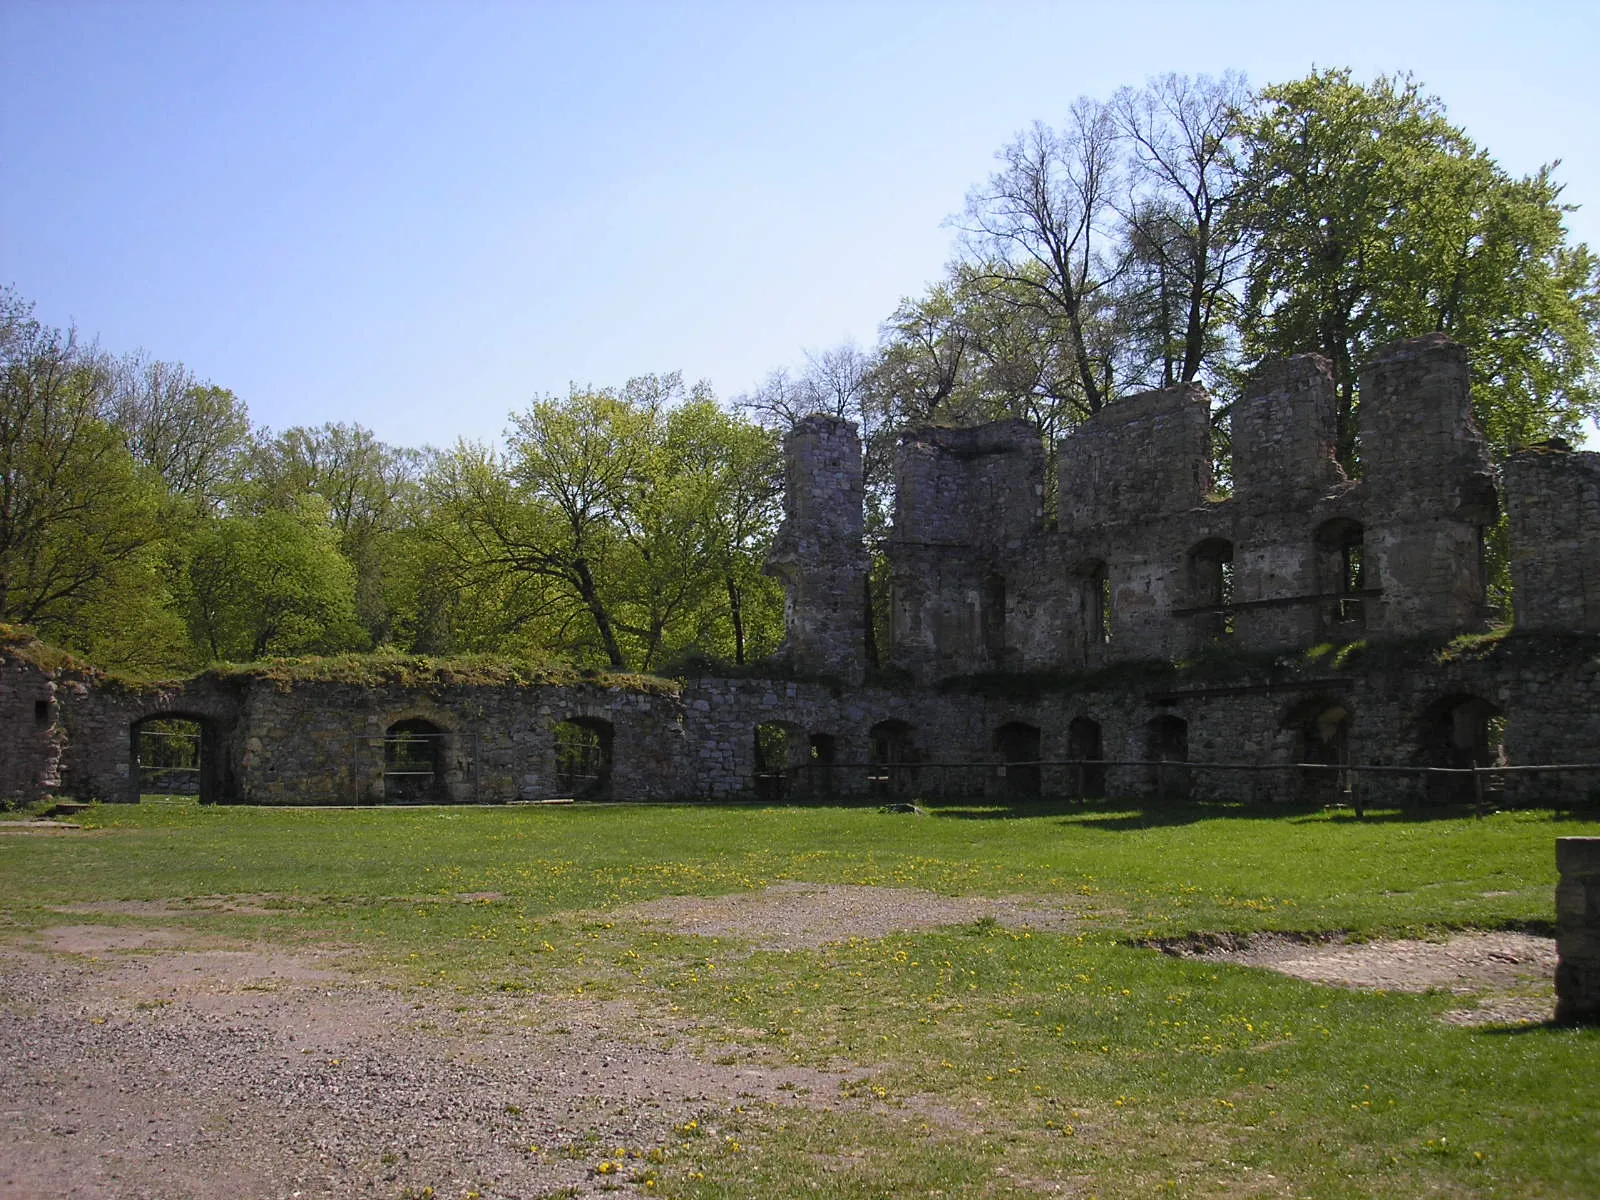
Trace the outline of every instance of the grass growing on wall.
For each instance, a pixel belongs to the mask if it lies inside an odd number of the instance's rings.
[[[65,902],[250,895],[252,911],[176,918],[208,933],[287,944],[342,944],[365,969],[382,969],[401,986],[442,988],[481,998],[530,992],[631,1002],[647,1019],[691,1020],[706,1053],[744,1062],[858,1068],[846,1092],[783,1110],[756,1106],[699,1115],[651,1193],[682,1196],[1032,1195],[1063,1179],[1085,1196],[1593,1196],[1600,1174],[1600,1030],[1460,1028],[1438,1019],[1459,997],[1345,991],[1240,967],[1167,957],[1136,943],[1151,936],[1267,930],[1346,933],[1365,938],[1472,928],[1547,928],[1552,916],[1555,836],[1600,833],[1600,823],[1518,811],[1476,821],[1192,807],[1011,811],[952,805],[925,819],[856,809],[604,807],[320,811],[211,808],[176,802],[90,809],[84,836],[0,840],[0,901],[16,934],[57,922]],[[655,895],[742,892],[789,880],[913,887],[954,895],[1031,895],[1071,907],[1080,917],[1067,933],[1022,932],[986,922],[780,952],[644,927],[616,911]]]

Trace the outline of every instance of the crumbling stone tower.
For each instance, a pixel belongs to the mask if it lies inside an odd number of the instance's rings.
[[[1311,645],[1320,640],[1351,641],[1364,633],[1363,599],[1356,594],[1362,582],[1360,488],[1349,480],[1337,459],[1337,395],[1330,361],[1310,353],[1264,364],[1250,379],[1232,413],[1234,535],[1238,543],[1235,628],[1241,644],[1263,647]]]
[[[786,481],[785,518],[766,561],[766,572],[781,579],[785,588],[786,641],[777,655],[802,674],[835,677],[854,684],[863,680],[866,662],[868,560],[864,542],[864,489],[862,447],[855,423],[818,413],[800,420],[785,440]]]
[[[1360,371],[1360,454],[1365,471],[1368,557],[1376,563],[1381,593],[1367,627],[1379,636],[1436,635],[1481,628],[1485,622],[1484,534],[1498,517],[1498,502],[1493,469],[1472,412],[1467,358],[1463,347],[1437,333],[1391,344]]]

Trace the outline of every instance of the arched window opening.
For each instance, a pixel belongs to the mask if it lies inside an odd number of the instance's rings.
[[[821,798],[832,796],[835,790],[834,765],[837,759],[837,744],[835,735],[825,733],[814,733],[809,737],[807,768],[807,791],[813,796]]]
[[[131,728],[130,748],[133,800],[145,796],[192,796],[208,802],[214,798],[209,795],[206,726],[200,719],[182,716],[157,716],[138,721]]]
[[[1292,708],[1285,725],[1296,733],[1296,762],[1300,768],[1298,772],[1298,801],[1309,804],[1349,803],[1352,799],[1353,778],[1347,768],[1350,762],[1349,730],[1351,715],[1348,707],[1342,702],[1325,698],[1313,698]]]
[[[1429,801],[1439,803],[1483,802],[1485,792],[1499,793],[1504,787],[1504,777],[1496,773],[1470,774],[1466,771],[1506,765],[1507,759],[1503,745],[1506,726],[1503,711],[1496,705],[1477,696],[1461,694],[1444,697],[1425,708],[1420,724],[1420,758],[1425,766],[1450,769],[1463,773],[1429,775],[1425,794]]]
[[[1041,733],[1037,727],[1021,722],[1010,722],[999,727],[994,733],[994,747],[1001,757],[1005,793],[1017,798],[1034,797],[1041,795]]]
[[[1188,733],[1186,720],[1171,714],[1161,714],[1145,724],[1145,754],[1148,787],[1157,799],[1187,798],[1190,788],[1190,772],[1184,764],[1188,761]]]
[[[610,722],[597,718],[578,716],[560,722],[554,727],[555,743],[555,782],[558,794],[578,800],[604,799],[610,796],[613,762],[614,729]]]
[[[892,719],[875,724],[869,732],[872,758],[869,780],[873,795],[892,796],[908,795],[916,790],[920,753],[914,741],[915,728],[903,721]]]
[[[1234,549],[1230,540],[1211,537],[1199,543],[1188,554],[1188,567],[1190,603],[1188,607],[1199,642],[1204,643],[1230,636],[1234,629],[1233,607]]]
[[[982,635],[985,655],[990,659],[997,662],[1003,659],[1006,646],[1006,617],[1007,595],[1005,578],[996,572],[989,572],[984,578],[981,599],[981,617]]]
[[[797,777],[808,761],[809,747],[802,729],[784,722],[769,722],[756,725],[754,730],[755,756],[755,790],[758,799],[772,803],[787,798]]]
[[[1346,518],[1335,518],[1322,524],[1315,534],[1317,591],[1326,626],[1324,633],[1332,636],[1358,632],[1365,624],[1364,592],[1365,586],[1364,549],[1364,529],[1360,523]]]
[[[412,718],[393,723],[387,730],[383,740],[384,752],[383,797],[386,803],[414,804],[443,802],[447,797],[444,784],[444,732],[426,719]]]
[[[1099,723],[1086,715],[1073,718],[1068,727],[1068,758],[1073,761],[1070,777],[1073,783],[1073,794],[1081,799],[1102,797],[1105,793],[1105,768],[1103,764],[1102,731]]]
[[[1108,565],[1103,560],[1092,560],[1074,572],[1074,581],[1079,595],[1079,607],[1083,617],[1083,627],[1087,650],[1091,656],[1097,647],[1102,647],[1111,641],[1113,628],[1112,588]]]

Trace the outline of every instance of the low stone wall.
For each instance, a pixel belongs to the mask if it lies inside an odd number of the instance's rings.
[[[1556,976],[1557,1003],[1556,1020],[1563,1022],[1600,1022],[1600,837],[1569,837],[1557,839],[1557,860],[1559,881],[1556,893],[1558,966]]]
[[[51,794],[58,788],[65,737],[59,723],[55,681],[51,675],[10,647],[0,646],[0,765],[0,804],[30,804]]]
[[[1076,677],[982,676],[938,686],[850,686],[820,681],[709,677],[650,687],[460,683],[362,685],[206,675],[181,683],[136,688],[78,670],[49,673],[13,657],[0,664],[0,721],[9,738],[2,779],[9,795],[43,791],[104,800],[136,800],[135,731],[153,717],[186,717],[201,725],[205,800],[264,804],[361,804],[410,800],[498,803],[581,792],[558,764],[558,725],[571,720],[604,732],[611,760],[600,795],[623,800],[825,798],[932,795],[1105,794],[1317,803],[1348,796],[1336,771],[1299,769],[1306,762],[1402,768],[1585,762],[1600,745],[1600,635],[1515,635],[1443,663],[1436,648],[1377,647],[1336,655],[1220,660],[1180,668],[1156,663]],[[1356,774],[1354,795],[1369,805],[1474,799],[1471,775]],[[1566,805],[1600,798],[1600,770],[1556,775],[1496,774],[1491,803]],[[423,729],[435,755],[417,791],[386,767],[386,737],[397,728]],[[776,725],[787,734],[787,762],[758,762],[757,728]],[[1104,771],[1019,765],[1097,756]],[[1212,770],[1205,763],[1247,764],[1255,770]],[[1165,768],[1128,765],[1166,758]]]
[[[556,725],[575,718],[604,723],[611,729],[611,796],[656,801],[694,793],[683,777],[687,757],[681,703],[673,696],[604,686],[543,687],[465,685],[421,690],[396,686],[366,687],[321,683],[274,684],[258,680],[249,687],[244,713],[244,730],[237,770],[240,801],[259,804],[370,804],[394,799],[385,789],[385,736],[400,722],[425,722],[439,733],[439,780],[430,799],[456,803],[501,803],[559,796],[564,790],[557,779]]]

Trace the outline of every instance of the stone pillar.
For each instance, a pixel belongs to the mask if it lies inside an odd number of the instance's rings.
[[[1364,464],[1369,518],[1365,533],[1366,584],[1383,590],[1368,621],[1368,631],[1383,637],[1442,635],[1482,628],[1485,620],[1482,551],[1484,529],[1498,519],[1495,476],[1472,413],[1468,364],[1464,349],[1440,333],[1385,346],[1360,372],[1360,453]]]
[[[1308,354],[1264,363],[1251,378],[1232,414],[1234,495],[1242,499],[1264,498],[1289,499],[1318,496],[1347,481],[1336,456],[1337,399],[1330,362],[1321,356]]]
[[[1555,1017],[1558,1022],[1600,1022],[1600,836],[1557,838],[1557,862],[1559,878],[1556,894],[1558,964],[1556,974],[1557,1007]]]
[[[868,560],[864,542],[864,480],[861,442],[854,422],[815,414],[798,422],[785,441],[786,480],[785,517],[766,562],[766,572],[781,579],[785,587],[786,642],[778,654],[800,672],[860,683],[865,672]]]

